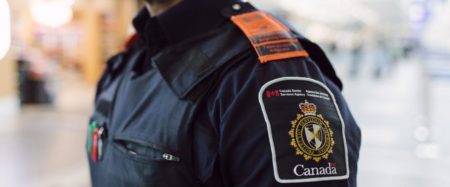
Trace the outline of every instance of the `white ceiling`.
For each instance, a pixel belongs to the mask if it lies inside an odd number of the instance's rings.
[[[262,9],[270,11],[289,19],[291,23],[302,31],[306,35],[314,40],[314,35],[320,35],[315,39],[326,39],[322,35],[331,35],[328,33],[335,33],[339,38],[351,35],[347,38],[353,38],[358,35],[366,40],[372,36],[380,37],[378,36],[403,39],[413,36],[420,37],[427,48],[440,51],[450,51],[450,0],[250,0],[253,4]],[[419,21],[414,22],[413,19],[421,19],[424,11],[422,4],[428,4],[429,11],[429,16],[427,21],[423,23],[423,30],[414,30]]]
[[[285,11],[291,16],[296,17],[307,22],[321,23],[329,26],[343,28],[353,27],[357,25],[381,32],[392,32],[394,31],[403,34],[408,31],[410,21],[409,13],[410,5],[412,0],[253,0],[252,3],[255,4],[263,9],[279,11]]]

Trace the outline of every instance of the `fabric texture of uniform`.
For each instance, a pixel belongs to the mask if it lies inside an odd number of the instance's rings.
[[[168,187],[195,187],[199,186],[222,187],[281,187],[288,186],[315,187],[356,187],[357,164],[361,139],[360,130],[353,118],[341,93],[342,85],[325,54],[318,46],[292,30],[293,34],[309,55],[260,63],[257,53],[244,33],[231,21],[231,17],[256,10],[251,4],[242,2],[201,0],[184,0],[165,13],[151,18],[144,8],[133,21],[137,32],[137,38],[130,48],[110,59],[97,88],[95,107],[90,126],[89,143],[96,142],[94,146],[87,146],[93,187],[137,186]],[[239,10],[231,8],[236,2],[241,6]]]

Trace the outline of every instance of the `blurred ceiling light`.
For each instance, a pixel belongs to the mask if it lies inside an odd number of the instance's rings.
[[[410,13],[411,21],[416,22],[424,22],[426,20],[427,12],[425,6],[421,4],[412,4],[409,11]]]
[[[345,0],[341,3],[344,3],[344,6],[337,6],[342,9],[342,13],[348,11],[349,14],[355,18],[355,19],[360,20],[368,25],[374,26],[378,26],[378,25],[380,21],[380,15],[377,14],[373,9],[366,5],[365,5],[358,0]]]
[[[450,54],[450,40],[449,36],[450,26],[450,1],[446,1],[448,2],[442,4],[435,8],[433,15],[431,18],[429,23],[427,23],[426,29],[423,38],[424,43],[428,50],[430,50],[443,53]]]
[[[70,6],[74,5],[75,4],[75,0],[63,0],[63,2]]]
[[[318,1],[304,0],[282,0],[278,1],[272,1],[274,6],[280,6],[285,9],[297,15],[302,17],[327,23],[345,24],[354,20],[358,20],[368,25],[373,26],[377,26],[380,20],[379,16],[374,10],[358,0],[343,0],[339,1],[333,0],[322,0]],[[268,2],[271,0],[265,0]]]
[[[312,40],[316,42],[324,42],[331,39],[333,33],[326,25],[320,24],[311,24],[306,30],[305,35]]]
[[[11,29],[10,12],[9,5],[7,1],[8,0],[0,0],[0,49],[0,60],[4,58],[6,54],[10,47],[11,41]]]
[[[38,23],[50,27],[59,27],[71,21],[73,14],[72,6],[74,2],[73,0],[33,0],[31,7],[31,11],[33,19]]]

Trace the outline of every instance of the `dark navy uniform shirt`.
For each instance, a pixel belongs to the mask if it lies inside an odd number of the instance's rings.
[[[328,59],[319,47],[297,33],[291,31],[310,56],[275,60],[262,64],[249,40],[239,28],[230,21],[230,17],[257,10],[247,3],[229,1],[185,0],[159,16],[151,17],[144,8],[133,21],[139,38],[130,48],[111,59],[97,89],[96,106],[89,129],[88,142],[89,159],[93,186],[168,186],[257,187],[293,186],[316,187],[356,187],[356,176],[361,134],[341,93],[342,85]]]

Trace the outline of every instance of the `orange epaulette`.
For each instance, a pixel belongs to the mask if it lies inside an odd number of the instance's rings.
[[[255,11],[251,12],[233,16],[231,18],[232,22],[240,28],[251,42],[257,53],[260,61],[263,64],[270,61],[278,60],[297,57],[307,57],[308,53],[304,50],[299,41],[289,29],[272,16],[262,11]]]

